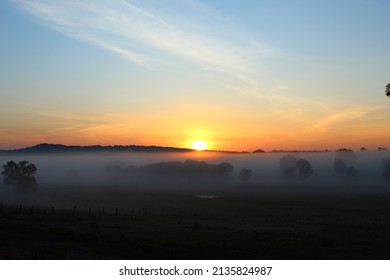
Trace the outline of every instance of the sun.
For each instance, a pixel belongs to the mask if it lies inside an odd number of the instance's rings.
[[[207,149],[207,145],[205,141],[204,141],[196,140],[198,141],[193,141],[192,144],[192,149],[199,151],[202,151]]]

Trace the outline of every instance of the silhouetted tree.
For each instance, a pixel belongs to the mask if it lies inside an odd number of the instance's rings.
[[[336,157],[346,161],[349,162],[356,160],[356,156],[355,152],[351,149],[345,148],[341,148],[336,151]]]
[[[333,166],[334,171],[340,176],[344,175],[346,171],[347,167],[345,163],[342,159],[338,158],[337,157],[334,161]]]
[[[178,177],[189,176],[192,178],[198,177],[204,177],[209,176],[214,178],[219,177],[219,178],[226,177],[232,173],[234,168],[230,163],[224,162],[217,164],[210,164],[206,162],[189,159],[184,162],[176,161],[164,162],[147,164],[138,168],[132,166],[131,170],[142,173],[148,176],[156,176],[156,175],[161,177],[172,176]]]
[[[215,169],[216,173],[217,174],[222,176],[226,176],[230,175],[233,171],[234,168],[232,164],[225,162],[221,162],[223,163],[218,164]]]
[[[388,83],[385,88],[385,92],[386,96],[390,97],[390,83]]]
[[[360,150],[361,151],[366,151],[366,148],[365,147],[361,147]]]
[[[350,181],[356,181],[359,176],[359,172],[355,167],[351,166],[347,168],[345,172],[345,178]]]
[[[35,165],[26,161],[20,161],[18,164],[13,161],[8,161],[7,164],[2,166],[3,170],[2,172],[4,184],[8,184],[13,185],[21,189],[32,189],[37,186],[37,182],[35,176],[37,169]]]
[[[210,166],[209,164],[203,161],[199,161],[190,159],[188,159],[184,162],[183,166],[183,170],[186,174],[201,175],[205,175],[209,173],[211,173]]]
[[[252,170],[248,168],[243,168],[239,173],[239,178],[242,182],[246,182],[250,181],[251,178],[253,174]]]
[[[280,167],[283,175],[286,179],[290,179],[294,178],[294,174],[296,170],[296,165],[297,161],[295,157],[290,155],[286,155],[281,158],[279,164],[280,162]]]
[[[390,182],[390,159],[382,159],[382,162],[381,160],[383,170],[382,175],[385,180],[389,182]]]
[[[299,159],[297,162],[296,167],[297,165],[298,172],[300,179],[305,179],[309,177],[313,174],[313,169],[311,165],[308,160],[304,159]]]

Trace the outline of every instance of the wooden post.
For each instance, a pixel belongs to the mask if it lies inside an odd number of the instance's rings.
[[[132,208],[131,213],[131,219],[135,218],[134,217],[134,208]]]
[[[3,203],[0,203],[0,214],[4,213],[3,212]]]
[[[115,213],[116,217],[118,214],[118,208],[116,208]]]
[[[104,207],[102,207],[102,212],[104,215],[105,210],[104,212]]]
[[[22,205],[20,205],[19,208],[19,212],[22,213]]]
[[[75,215],[76,210],[76,206],[74,206],[72,214]]]
[[[54,207],[51,207],[51,213],[53,216],[55,211]]]
[[[91,215],[91,207],[89,207],[89,215]]]

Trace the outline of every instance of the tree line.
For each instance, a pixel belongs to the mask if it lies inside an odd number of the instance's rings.
[[[234,166],[227,162],[222,162],[218,164],[213,164],[198,160],[188,159],[183,162],[179,161],[173,161],[153,163],[138,167],[132,165],[125,167],[119,164],[112,164],[106,167],[106,174],[114,176],[135,176],[144,175],[151,178],[176,177],[201,178],[221,180],[230,177],[234,170]],[[3,183],[7,185],[13,185],[19,190],[34,190],[38,184],[35,176],[38,170],[35,164],[24,161],[17,163],[13,161],[8,161],[2,168]],[[279,166],[282,176],[289,181],[297,178],[301,180],[307,180],[314,174],[314,170],[309,160],[302,158],[297,158],[292,155],[285,155],[279,161]],[[333,170],[339,177],[351,181],[355,181],[359,178],[360,173],[356,167],[347,165],[343,159],[336,157],[333,162]],[[241,182],[246,183],[251,181],[253,174],[253,169],[245,167],[236,173]],[[381,159],[382,176],[386,182],[390,182],[390,159]],[[355,155],[351,152],[350,156]]]

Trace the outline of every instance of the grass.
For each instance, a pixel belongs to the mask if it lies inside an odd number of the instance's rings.
[[[1,194],[2,209],[0,215],[0,259],[7,259],[390,259],[390,195],[323,195],[318,194],[296,195],[249,194],[225,193],[214,199],[202,199],[187,193],[138,192],[118,190],[97,189],[93,190],[61,189],[40,189],[37,193],[27,194]]]

